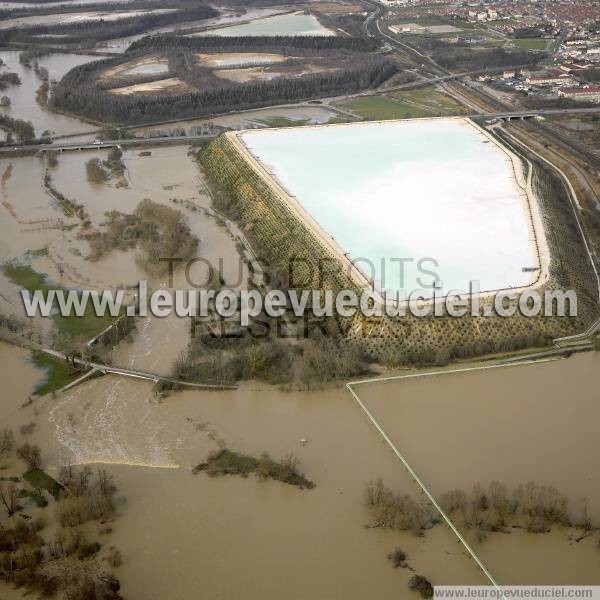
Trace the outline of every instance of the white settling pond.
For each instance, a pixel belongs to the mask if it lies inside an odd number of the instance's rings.
[[[317,18],[311,15],[296,13],[288,13],[254,20],[244,24],[227,27],[201,32],[194,35],[205,36],[223,36],[227,37],[244,36],[330,36],[335,35],[335,33],[321,25]]]
[[[431,286],[434,277],[426,272],[435,271],[446,292],[453,289],[468,291],[470,280],[479,280],[482,292],[528,285],[537,275],[527,270],[538,266],[526,195],[516,181],[511,158],[473,124],[464,119],[435,119],[243,132],[240,136],[252,153],[297,201],[357,264],[384,289],[409,291]],[[421,271],[415,265],[426,258]],[[403,273],[399,261],[404,263]]]

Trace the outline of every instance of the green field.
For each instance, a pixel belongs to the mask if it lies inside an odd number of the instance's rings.
[[[274,116],[261,119],[256,119],[256,121],[268,127],[276,128],[287,127],[292,127],[305,125],[309,123],[309,119],[293,119],[283,116]]]
[[[23,479],[29,483],[33,488],[46,490],[55,498],[57,498],[62,488],[62,487],[56,480],[40,469],[33,469],[23,474]]]
[[[352,99],[336,105],[341,108],[352,112],[368,120],[380,120],[418,118],[464,114],[464,109],[455,100],[438,91],[431,88],[425,88],[403,92],[395,92],[385,96],[376,96]]]
[[[549,44],[550,40],[546,39],[538,38],[521,38],[512,40],[513,42],[518,48],[528,50],[538,50],[542,51],[546,50]]]
[[[35,388],[34,395],[41,396],[60,389],[75,380],[81,373],[74,372],[65,362],[54,358],[40,351],[32,351],[32,362],[39,368],[45,371],[46,377],[44,381]]]
[[[67,318],[57,314],[52,317],[58,333],[74,340],[87,340],[93,337],[112,323],[111,317],[107,314],[102,317],[95,316],[92,303],[88,302],[85,313],[82,317],[78,317],[73,314]],[[9,263],[2,266],[3,274],[16,285],[28,291],[32,294],[38,289],[45,295],[51,289],[55,290],[64,289],[59,286],[50,286],[46,281],[46,276],[37,272],[29,265]]]

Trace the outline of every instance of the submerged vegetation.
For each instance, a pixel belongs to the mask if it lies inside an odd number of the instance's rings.
[[[104,522],[115,517],[115,500],[116,488],[110,474],[99,468],[95,473],[88,467],[77,469],[68,466],[62,470],[58,481],[41,469],[41,450],[36,446],[25,444],[16,448],[11,430],[5,429],[0,434],[0,462],[17,458],[25,462],[28,470],[21,476],[0,477],[0,580],[28,594],[36,594],[44,597],[57,595],[72,600],[121,600],[119,580],[104,566],[103,562],[113,565],[114,548],[104,556],[102,545],[89,537],[91,529],[84,530],[79,527],[86,522]]]
[[[273,460],[267,453],[263,453],[258,459],[241,453],[226,449],[221,449],[209,455],[207,461],[198,465],[193,469],[193,473],[204,472],[211,476],[238,475],[245,477],[254,472],[260,479],[272,479],[304,489],[310,489],[316,487],[314,483],[306,478],[299,470],[299,461],[292,453],[279,462]]]
[[[283,324],[273,321],[253,324],[251,334],[238,328],[227,333],[217,328],[210,331],[196,332],[191,342],[189,351],[181,355],[175,363],[171,375],[175,379],[187,381],[220,384],[230,384],[242,380],[257,380],[272,384],[303,389],[318,389],[331,382],[343,380],[369,372],[369,363],[357,348],[340,343],[335,337],[323,335],[319,330],[312,332],[311,336],[300,344],[290,344],[287,340],[276,339],[276,334]],[[173,384],[163,383],[163,389],[173,389]]]
[[[16,118],[13,118],[3,113],[0,113],[0,127],[7,130],[9,133],[5,144],[9,144],[13,143],[12,136],[14,134],[19,142],[23,142],[32,141],[35,137],[35,131],[31,122]]]
[[[10,86],[17,85],[21,85],[21,80],[18,74],[13,72],[5,72],[0,74],[0,90],[5,90]]]
[[[90,158],[86,163],[86,171],[87,179],[90,183],[99,184],[104,183],[110,179],[110,174],[105,168],[99,158]]]
[[[117,187],[127,185],[124,180],[125,170],[125,166],[122,159],[123,153],[119,147],[113,147],[110,151],[107,159],[103,161],[96,157],[89,159],[86,163],[86,173],[88,181],[95,184],[102,184],[109,180],[111,176],[118,179]]]
[[[457,489],[442,494],[439,499],[440,506],[447,515],[467,528],[476,531],[480,542],[486,539],[486,535],[491,532],[510,533],[511,529],[523,529],[531,533],[547,533],[555,526],[571,527],[589,531],[597,528],[591,522],[585,501],[577,511],[570,509],[568,499],[552,486],[529,482],[517,486],[511,490],[504,484],[493,480],[486,489],[480,484],[475,484],[470,493]],[[386,487],[381,479],[367,483],[364,500],[374,516],[373,526],[399,530],[408,530],[420,536],[440,521],[433,507],[423,501],[419,502],[405,494],[398,494]]]
[[[80,236],[88,240],[91,248],[90,260],[98,260],[113,249],[126,250],[137,247],[141,252],[138,262],[147,273],[162,274],[168,271],[168,263],[163,259],[175,257],[184,260],[194,257],[198,244],[198,239],[191,231],[182,213],[175,209],[144,199],[138,205],[132,215],[114,211],[109,212],[102,229],[84,233]]]

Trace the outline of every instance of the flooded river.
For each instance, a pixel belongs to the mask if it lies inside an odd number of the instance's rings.
[[[414,379],[359,385],[354,389],[379,423],[435,496],[456,488],[468,491],[478,482],[486,487],[494,480],[507,484],[511,488],[530,481],[543,485],[552,485],[568,497],[572,515],[579,517],[586,498],[590,517],[596,525],[600,524],[600,479],[596,466],[600,445],[596,424],[600,418],[599,394],[600,353],[590,353],[552,362]],[[476,546],[477,552],[500,582],[510,583],[599,584],[600,580],[596,545],[599,535],[592,535],[579,542],[571,541],[572,531],[559,529],[551,534],[491,534],[487,541]]]
[[[26,68],[19,63],[19,51],[0,51],[0,57],[6,65],[7,70],[18,74],[22,82],[19,86],[11,85],[1,93],[11,98],[11,105],[7,107],[0,107],[0,111],[12,117],[32,122],[37,136],[48,130],[53,134],[69,134],[87,131],[95,127],[76,118],[64,116],[50,111],[41,106],[36,100],[36,91],[42,83],[32,68]],[[73,67],[90,62],[99,58],[95,56],[72,54],[54,54],[38,59],[39,65],[48,68],[50,79],[58,81]]]

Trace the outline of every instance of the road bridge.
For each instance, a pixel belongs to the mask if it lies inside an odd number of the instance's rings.
[[[67,356],[63,353],[55,350],[42,348],[41,351],[54,358],[67,362],[71,362],[84,368],[94,370],[103,374],[112,374],[124,376],[136,379],[148,380],[154,383],[164,382],[188,388],[208,390],[230,390],[237,389],[238,386],[233,384],[221,384],[199,383],[190,382],[153,373],[139,370],[131,369],[99,363],[76,357]]]

